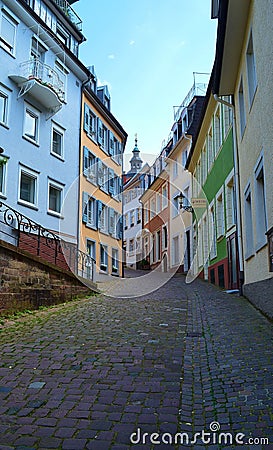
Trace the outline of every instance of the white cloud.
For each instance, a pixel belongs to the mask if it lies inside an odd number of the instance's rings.
[[[133,41],[132,39],[129,43],[129,45],[134,45],[135,43],[134,39]]]
[[[108,57],[108,59],[115,59],[115,55],[113,54],[109,54]]]

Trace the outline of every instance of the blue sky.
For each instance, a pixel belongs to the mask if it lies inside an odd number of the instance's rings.
[[[139,0],[134,2],[127,0],[80,0],[72,6],[83,20],[83,33],[88,40],[81,45],[80,58],[86,66],[94,65],[97,76],[102,84],[108,84],[111,96],[111,110],[128,134],[126,153],[130,159],[134,143],[134,134],[138,133],[138,145],[143,159],[151,160],[160,152],[163,140],[168,137],[173,121],[173,107],[180,104],[194,83],[193,72],[211,72],[215,52],[216,22],[210,18],[210,0]],[[206,82],[210,76],[196,75],[196,82]]]

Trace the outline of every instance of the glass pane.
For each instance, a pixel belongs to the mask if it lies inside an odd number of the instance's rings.
[[[4,166],[2,165],[0,165],[0,192],[3,192],[3,188],[4,174]]]
[[[36,135],[37,126],[36,121],[37,123],[37,117],[34,116],[31,112],[27,110],[26,112],[25,121],[25,130],[24,134],[34,140],[36,140],[37,136]]]
[[[50,186],[49,191],[49,209],[56,212],[60,213],[61,207],[61,190],[52,186]]]
[[[28,202],[34,204],[35,194],[35,178],[23,173],[21,173],[20,195],[20,199]]]
[[[14,46],[15,26],[8,18],[3,15],[2,18],[1,33],[1,37],[6,43],[11,50]]]
[[[0,93],[0,122],[5,123],[6,121],[6,115],[7,101],[7,97],[2,93]]]
[[[55,130],[53,130],[53,137],[52,148],[53,152],[59,155],[62,155],[62,135]]]

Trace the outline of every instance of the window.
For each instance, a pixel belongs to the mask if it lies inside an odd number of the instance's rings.
[[[86,178],[91,182],[96,185],[97,179],[97,158],[91,153],[87,147],[83,147],[83,173]]]
[[[161,259],[161,232],[159,231],[157,231],[156,236],[156,257],[159,262]]]
[[[255,58],[254,54],[253,45],[252,32],[251,32],[248,44],[246,56],[247,70],[248,83],[249,103],[250,107],[251,107],[256,89],[257,87],[257,82],[256,69]]]
[[[87,254],[91,256],[95,261],[96,259],[96,245],[95,241],[92,241],[88,239],[87,242]]]
[[[130,220],[130,227],[133,227],[135,223],[135,215],[134,210],[131,210],[129,214]]]
[[[207,141],[208,155],[208,169],[209,171],[213,163],[214,157],[213,144],[212,133],[212,129],[210,129],[207,137]]]
[[[202,184],[204,184],[206,180],[207,176],[207,154],[206,147],[205,145],[202,151],[201,157],[201,161],[202,179]]]
[[[182,153],[182,165],[184,169],[185,166],[187,161],[188,151],[189,150],[184,150]]]
[[[261,158],[255,170],[255,203],[256,209],[255,207],[256,221],[256,237],[257,241],[256,244],[257,250],[267,242],[265,232],[266,234],[267,228],[266,207],[265,190],[264,173],[263,158]]]
[[[163,226],[162,231],[162,245],[163,249],[167,249],[168,243],[168,235],[167,226]]]
[[[119,265],[118,250],[116,249],[112,249],[112,273],[118,273],[119,271]]]
[[[51,153],[55,155],[56,156],[63,158],[63,144],[64,134],[64,130],[53,123],[52,125],[52,129],[51,148]]]
[[[232,117],[233,115],[232,108],[227,106],[228,105],[223,105],[224,124],[224,137],[226,138],[231,125],[232,125]],[[231,99],[230,96],[224,96],[223,98],[226,102],[231,103]]]
[[[245,110],[244,97],[243,82],[241,78],[238,96],[239,102],[240,121],[240,125],[241,137],[242,139],[246,125],[246,117]]]
[[[12,55],[15,55],[16,35],[16,31],[18,23],[12,16],[2,9],[1,20],[0,44],[0,46]]]
[[[173,162],[173,178],[176,178],[178,174],[178,162],[176,158]]]
[[[1,195],[3,196],[5,195],[6,185],[6,169],[7,161],[5,157],[1,157],[3,158],[2,162],[0,158],[0,197]]]
[[[69,35],[59,23],[57,23],[56,31],[56,35],[62,43],[63,44],[68,47],[69,47]]]
[[[184,195],[183,205],[186,206],[190,206],[189,195],[189,187],[188,187],[186,188],[185,188],[183,193]]]
[[[145,203],[144,210],[144,223],[146,224],[149,220],[149,203],[147,203],[149,202]]]
[[[108,253],[107,246],[102,244],[100,244],[100,268],[102,271],[107,272],[108,268]]]
[[[24,130],[23,134],[25,138],[33,142],[38,143],[39,139],[39,113],[35,110],[32,108],[26,105],[25,109],[24,126]]]
[[[222,144],[221,122],[220,108],[218,108],[214,117],[214,146],[215,154],[217,154],[217,153],[220,148]]]
[[[25,169],[21,168],[20,170],[19,179],[19,197],[18,202],[26,204],[32,206],[36,206],[37,202],[37,173],[34,172],[29,170],[30,169]]]
[[[63,188],[63,187],[53,182],[49,182],[48,194],[49,198],[48,205],[48,211],[51,212],[59,214],[61,213],[62,202]]]
[[[136,213],[137,220],[137,224],[141,223],[141,208],[137,208]]]
[[[173,205],[172,212],[172,217],[176,217],[179,213],[179,206],[178,197],[177,199],[178,191],[177,193],[173,198],[173,203],[172,201]]]
[[[134,239],[130,239],[129,242],[129,252],[132,253],[134,252]]]
[[[150,216],[152,219],[155,215],[156,209],[155,199],[154,197],[151,201],[151,205]]]
[[[84,104],[84,130],[87,132],[88,136],[95,140],[96,140],[97,136],[97,119],[96,115],[92,111],[87,104]]]
[[[102,232],[107,234],[109,229],[108,226],[108,207],[100,201],[98,201],[98,229]]]
[[[162,189],[162,209],[166,208],[168,205],[168,196],[167,185],[165,184]]]
[[[223,197],[223,194],[220,194],[217,198],[216,210],[217,222],[217,238],[219,238],[223,236],[224,235],[225,227],[224,206]]]
[[[83,196],[83,222],[87,224],[90,227],[96,229],[97,227],[97,203],[96,199],[91,197],[86,193],[84,191]]]
[[[161,210],[161,195],[162,194],[158,193],[156,195],[156,213],[158,214]]]
[[[179,236],[175,236],[173,239],[173,265],[178,265],[179,263]]]
[[[214,215],[214,208],[213,205],[210,209],[209,216],[209,239],[210,255],[210,259],[212,259],[216,257],[217,255],[216,236],[215,218]]]
[[[254,249],[253,229],[252,212],[252,200],[250,186],[249,184],[245,191],[244,195],[245,217],[245,257],[247,258],[253,255]]]
[[[232,177],[228,182],[226,186],[226,213],[227,225],[227,229],[230,229],[235,223],[235,208],[236,204],[235,199],[235,191],[234,178]]]
[[[1,91],[1,86],[0,88],[0,124],[7,125],[8,111],[8,96],[5,92]]]

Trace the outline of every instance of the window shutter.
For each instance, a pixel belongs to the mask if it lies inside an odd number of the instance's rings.
[[[83,149],[84,149],[83,166],[83,172],[84,176],[88,177],[89,163],[89,152],[88,148],[84,146]]]
[[[97,182],[99,186],[102,186],[103,182],[103,174],[102,161],[99,159],[98,158],[97,165]]]
[[[119,224],[117,236],[118,239],[122,239],[123,233],[123,217],[124,216],[120,215],[118,223]]]
[[[90,122],[89,107],[85,102],[84,107],[84,131],[89,132],[90,124]]]
[[[121,201],[122,197],[122,193],[123,189],[122,180],[121,178],[118,178],[118,200]]]
[[[102,205],[103,205],[101,201],[99,200],[97,200],[97,227],[99,230],[101,225],[100,221],[101,221]]]
[[[102,140],[103,134],[102,136],[103,131],[102,126],[102,122],[98,117],[97,120],[97,140],[100,145],[102,144]]]
[[[109,194],[114,195],[114,184],[115,180],[114,176],[115,178],[114,170],[110,169],[109,168],[108,179],[108,188]]]
[[[113,235],[114,233],[114,210],[113,208],[109,208],[109,234]]]
[[[110,156],[113,156],[114,154],[114,137],[113,133],[109,130],[109,142],[108,151]]]
[[[87,211],[88,205],[89,197],[88,193],[84,192],[83,191],[82,202],[82,219],[83,223],[87,223],[87,219],[88,219],[87,215]]]

